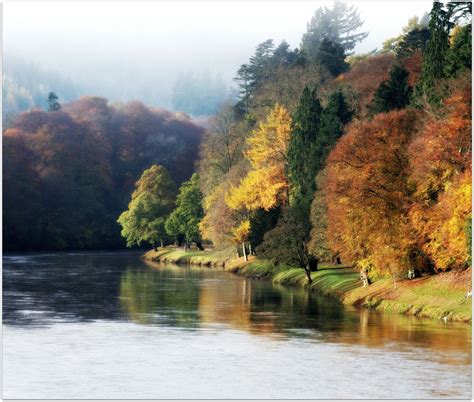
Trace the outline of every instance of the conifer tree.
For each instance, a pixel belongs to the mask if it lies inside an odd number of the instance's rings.
[[[412,89],[408,82],[409,72],[401,65],[396,64],[390,71],[388,80],[382,82],[375,93],[370,110],[372,114],[376,114],[386,112],[397,109],[402,109],[407,106],[410,100]]]
[[[290,203],[309,207],[315,188],[314,180],[319,164],[319,153],[317,149],[317,140],[320,127],[322,108],[315,89],[310,90],[307,86],[303,92],[299,105],[294,115],[292,125],[292,131],[288,148],[288,172],[291,194]]]
[[[336,77],[342,73],[347,72],[349,68],[349,64],[345,60],[345,53],[344,49],[341,45],[326,38],[321,43],[318,51],[316,55],[316,61],[327,69],[332,76]]]
[[[60,103],[58,101],[59,98],[58,97],[54,92],[50,92],[48,95],[47,101],[48,105],[48,111],[58,111],[61,107]]]
[[[445,72],[446,57],[449,47],[449,32],[450,28],[449,13],[446,11],[442,2],[434,1],[430,16],[430,20],[429,24],[430,38],[423,56],[422,72],[421,73],[420,86],[417,90],[428,97],[428,99],[433,100],[435,84],[437,80],[444,78]]]

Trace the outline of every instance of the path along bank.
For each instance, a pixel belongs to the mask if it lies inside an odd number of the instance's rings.
[[[212,267],[218,267],[227,271],[252,278],[269,280],[282,285],[304,287],[338,299],[345,304],[370,308],[380,311],[415,315],[421,317],[470,322],[472,321],[472,299],[465,296],[472,286],[471,269],[460,272],[450,272],[408,280],[397,281],[394,285],[393,279],[381,279],[367,287],[363,287],[358,272],[349,267],[320,265],[318,271],[312,273],[312,284],[308,286],[306,275],[302,269],[282,265],[276,266],[269,262],[252,258],[247,262],[242,259],[231,259],[210,251],[185,251],[173,248],[164,248],[157,251],[152,250],[143,255],[144,259],[149,261]]]

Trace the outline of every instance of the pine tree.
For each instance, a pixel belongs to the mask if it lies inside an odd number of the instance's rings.
[[[327,157],[332,148],[343,133],[343,128],[352,118],[353,112],[347,103],[341,90],[331,93],[327,106],[322,113],[321,122],[321,127],[319,133],[321,147],[318,171],[323,168]]]
[[[423,56],[422,72],[417,91],[427,96],[430,100],[434,101],[434,90],[436,81],[445,77],[445,71],[446,57],[449,47],[449,32],[450,28],[449,13],[446,11],[442,2],[434,1],[430,16],[430,20],[429,24],[430,38]]]
[[[349,64],[345,60],[345,54],[344,49],[341,45],[326,38],[321,43],[318,51],[316,55],[316,62],[320,64],[326,68],[332,76],[336,77],[342,73],[347,72],[349,68]]]
[[[388,80],[382,82],[376,91],[370,109],[372,115],[385,112],[396,109],[402,109],[407,106],[410,100],[412,89],[408,84],[409,72],[401,65],[395,65],[390,71]]]
[[[288,174],[290,183],[291,195],[291,203],[309,207],[315,188],[314,180],[319,164],[317,146],[317,138],[319,132],[322,108],[315,89],[310,90],[307,86],[303,92],[299,105],[293,116],[292,131],[288,148]]]
[[[59,98],[58,97],[54,92],[50,92],[48,95],[47,101],[48,105],[48,111],[58,111],[61,107],[60,103],[58,101]]]
[[[340,44],[343,48],[345,53],[349,53],[357,44],[367,37],[368,32],[358,32],[358,29],[363,25],[363,21],[361,20],[357,10],[354,6],[349,6],[343,1],[335,1],[332,8],[322,7],[317,10],[309,23],[308,22],[307,31],[302,37],[301,48],[306,54],[310,60],[314,59],[324,38],[326,38],[335,43]]]

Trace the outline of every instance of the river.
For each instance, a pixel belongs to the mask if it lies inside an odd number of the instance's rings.
[[[128,399],[159,398],[337,398],[341,399],[404,398],[471,398],[471,325],[384,314],[342,306],[338,302],[298,289],[289,289],[263,281],[246,279],[217,269],[180,267],[142,262],[136,252],[98,253],[53,253],[3,256],[3,397],[7,399],[59,398]]]

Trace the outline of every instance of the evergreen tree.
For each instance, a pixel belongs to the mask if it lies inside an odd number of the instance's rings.
[[[50,92],[48,95],[47,101],[48,105],[48,111],[58,111],[61,107],[60,103],[58,101],[59,98],[58,97],[54,92]]]
[[[446,11],[442,2],[435,1],[431,10],[429,26],[430,36],[423,58],[422,70],[419,85],[418,91],[426,95],[429,99],[433,101],[435,84],[437,80],[444,78],[445,72],[446,57],[449,47],[449,34],[450,28],[449,13]]]
[[[363,24],[356,8],[349,6],[343,1],[335,1],[332,8],[322,7],[317,10],[309,23],[308,22],[307,31],[303,36],[301,44],[301,48],[306,54],[310,60],[314,61],[322,41],[326,38],[333,42],[340,44],[346,53],[352,51],[357,44],[367,37],[368,32],[356,32]]]
[[[398,58],[406,58],[411,56],[418,51],[424,52],[426,48],[428,41],[430,37],[430,32],[428,28],[423,27],[419,28],[416,28],[408,32],[399,42],[396,49],[396,54]]]
[[[315,89],[310,90],[307,86],[303,91],[298,108],[295,112],[292,122],[292,130],[287,152],[288,162],[288,173],[290,184],[291,202],[309,208],[315,188],[314,180],[319,164],[319,154],[317,149],[319,144],[317,144],[322,108]]]
[[[319,133],[321,147],[318,171],[323,168],[327,157],[332,148],[343,133],[343,127],[352,119],[353,113],[346,101],[341,90],[331,93],[327,106],[322,113],[321,122],[321,127]]]
[[[345,54],[344,49],[341,45],[326,38],[321,42],[320,46],[316,55],[316,62],[320,64],[326,68],[331,75],[335,77],[342,73],[347,72],[349,68],[349,64],[345,60]]]
[[[448,77],[453,77],[460,71],[467,69],[471,70],[472,62],[472,43],[471,24],[461,27],[457,27],[452,31],[456,31],[452,37],[451,46],[447,55],[445,72]]]
[[[390,71],[388,80],[382,82],[376,91],[370,108],[371,114],[376,114],[390,111],[396,109],[401,109],[407,106],[410,100],[412,89],[408,84],[409,72],[401,65],[396,64]]]

